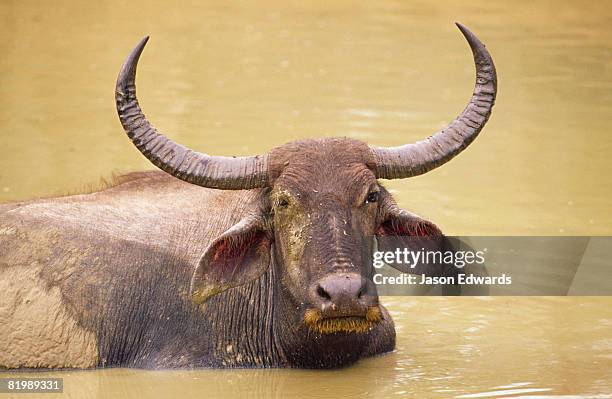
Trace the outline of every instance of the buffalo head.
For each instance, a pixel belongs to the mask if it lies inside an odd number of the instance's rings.
[[[277,276],[283,299],[307,327],[322,334],[336,332],[357,333],[366,331],[382,319],[376,289],[372,280],[373,269],[371,259],[376,237],[441,236],[435,225],[399,208],[378,180],[405,178],[425,173],[447,162],[464,149],[476,138],[490,116],[496,94],[496,74],[491,56],[477,37],[462,25],[457,24],[472,49],[476,68],[476,82],[473,96],[464,111],[446,127],[422,141],[393,148],[373,148],[360,141],[348,138],[330,138],[292,142],[276,148],[266,155],[243,157],[222,157],[196,152],[174,142],[162,135],[147,121],[138,104],[135,87],[136,66],[148,38],[143,39],[132,52],[122,67],[116,86],[116,104],[121,123],[134,145],[155,165],[171,175],[190,183],[209,188],[228,190],[259,189],[259,195],[253,211],[216,239],[206,250],[194,272],[191,284],[191,294],[194,301],[201,302],[222,291],[244,284],[261,276],[272,264],[279,269]],[[399,240],[378,240],[385,250]]]

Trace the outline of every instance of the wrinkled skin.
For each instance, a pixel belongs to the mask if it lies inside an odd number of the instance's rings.
[[[124,178],[124,183],[93,194],[0,205],[0,280],[4,284],[29,269],[35,277],[10,297],[2,296],[0,324],[9,331],[0,342],[0,365],[7,367],[73,367],[128,366],[151,368],[186,367],[294,367],[327,368],[348,365],[363,357],[383,353],[394,349],[395,334],[391,318],[379,301],[372,280],[371,254],[374,234],[440,234],[434,225],[397,208],[388,192],[378,183],[367,166],[367,154],[362,143],[347,139],[326,139],[288,144],[276,159],[285,166],[272,188],[222,192],[193,186],[157,171]],[[326,299],[317,294],[317,285],[346,274],[357,275],[366,280],[361,300],[339,298],[337,308],[328,306],[321,316],[327,321],[328,331],[321,331],[304,321],[309,309],[325,307]],[[55,320],[37,324],[40,331],[35,355],[10,349],[17,338],[27,344],[26,323],[13,316],[44,308],[50,302],[57,306]],[[58,347],[56,334],[58,327],[68,335],[84,337],[77,347],[71,346],[71,338]],[[53,300],[27,301],[31,286],[41,286],[40,298],[57,293]],[[341,146],[345,154],[326,164],[322,161]],[[324,168],[304,168],[303,162],[314,159]],[[450,272],[433,266],[425,272],[438,275]],[[213,285],[212,295],[198,295],[198,290]],[[365,320],[369,308],[379,309],[378,316]],[[84,360],[69,354],[81,350]]]

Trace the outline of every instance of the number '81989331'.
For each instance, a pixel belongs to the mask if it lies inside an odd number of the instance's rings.
[[[41,393],[59,393],[63,392],[63,378],[0,378],[0,393],[34,393],[32,392]]]

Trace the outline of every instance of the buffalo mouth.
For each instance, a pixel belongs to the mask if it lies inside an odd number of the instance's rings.
[[[304,323],[314,332],[322,334],[345,333],[365,333],[373,329],[382,319],[382,314],[379,306],[373,306],[368,308],[367,312],[362,316],[325,316],[320,310],[314,309],[307,309],[304,316]]]

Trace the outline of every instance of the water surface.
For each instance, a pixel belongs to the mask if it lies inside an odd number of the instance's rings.
[[[368,398],[477,398],[481,397],[568,398],[611,398],[612,388],[612,315],[609,298],[583,297],[481,297],[446,298],[442,297],[387,297],[382,300],[391,309],[398,335],[398,343],[396,352],[360,362],[353,367],[330,371],[290,370],[231,370],[153,371],[118,369],[87,371],[50,372],[39,375],[64,377],[64,396],[78,398],[201,397],[222,398],[341,398],[345,397]],[[0,373],[0,377],[14,374]]]

